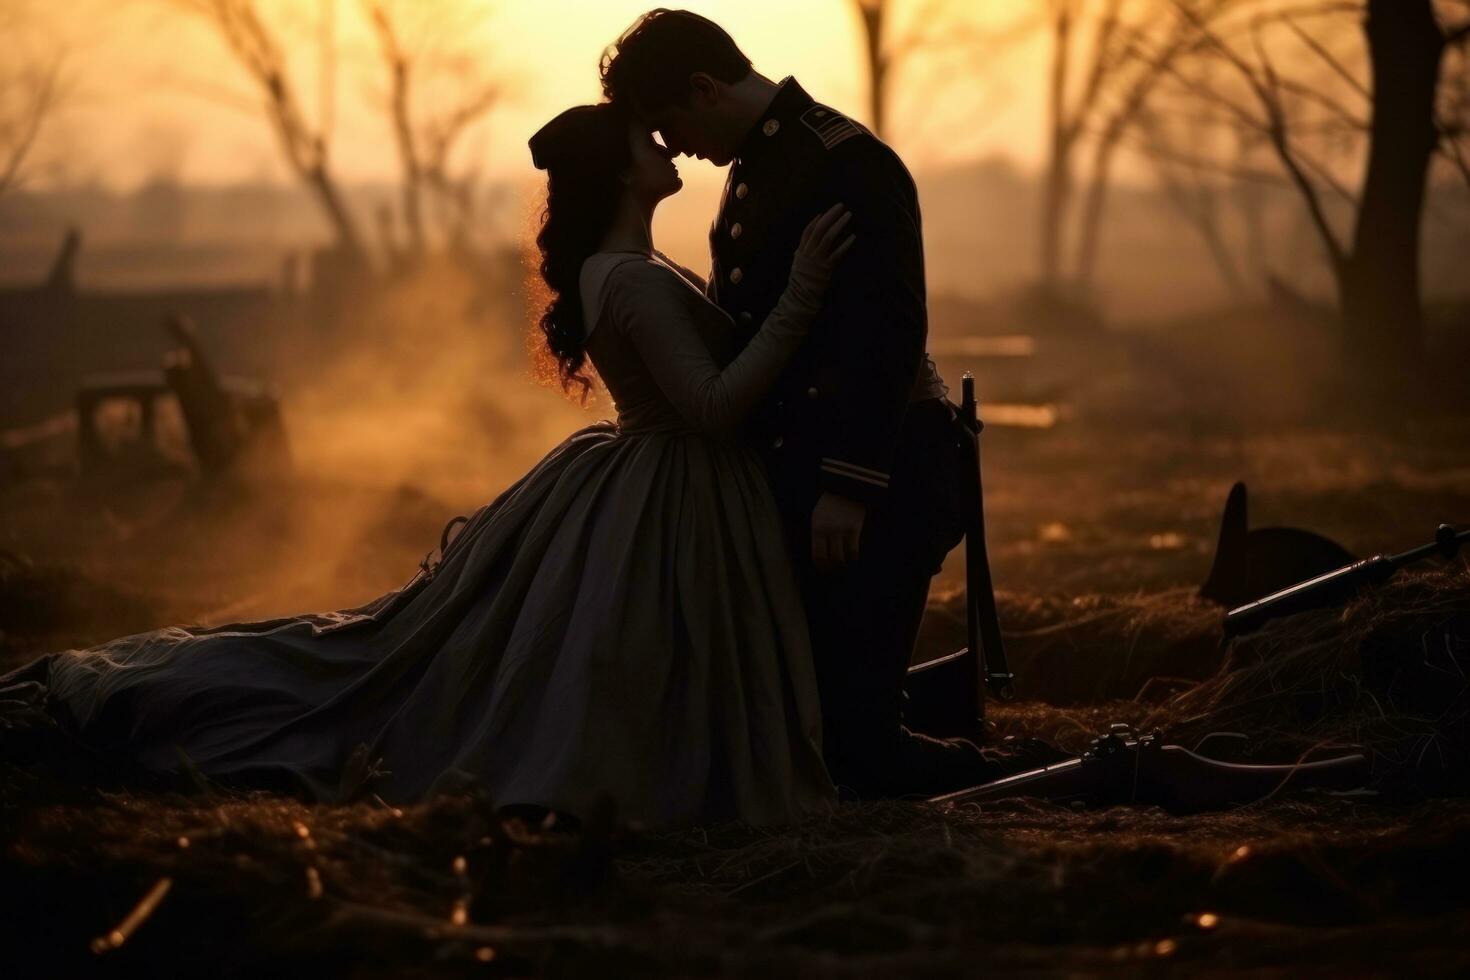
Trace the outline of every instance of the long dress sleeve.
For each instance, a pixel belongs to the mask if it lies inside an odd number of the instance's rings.
[[[698,333],[689,304],[704,301],[671,270],[652,262],[629,262],[615,269],[609,291],[614,316],[666,398],[690,424],[706,432],[732,429],[760,401],[804,339],[820,305],[821,290],[802,276],[793,276],[778,303],[740,354],[722,370]]]

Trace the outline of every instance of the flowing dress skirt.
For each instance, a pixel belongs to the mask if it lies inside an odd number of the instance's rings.
[[[210,627],[171,627],[43,657],[0,680],[0,688],[40,690],[52,714],[83,741],[151,772],[177,772],[180,749],[204,775],[227,783],[272,786],[325,802],[338,799],[344,764],[362,743],[388,772],[372,786],[386,801],[409,802],[473,776],[497,803],[527,803],[581,815],[606,793],[622,818],[659,828],[736,816],[754,823],[782,823],[830,808],[836,796],[822,760],[820,711],[804,613],[759,457],[750,448],[686,433],[624,433],[603,422],[574,433],[503,494],[471,516],[431,573],[354,610]]]

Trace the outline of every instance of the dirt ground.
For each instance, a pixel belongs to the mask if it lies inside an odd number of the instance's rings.
[[[1208,569],[1227,488],[1239,478],[1251,487],[1252,525],[1299,525],[1329,535],[1357,554],[1402,550],[1429,541],[1438,522],[1470,519],[1470,421],[1437,420],[1369,427],[1282,421],[1224,426],[1158,413],[1069,419],[1049,430],[992,428],[986,432],[987,515],[1001,614],[1023,701],[991,712],[998,734],[1040,734],[1075,750],[1115,719],[1187,739],[1224,725],[1252,734],[1255,758],[1291,758],[1306,746],[1368,745],[1385,777],[1370,794],[1288,796],[1227,813],[1177,817],[1147,806],[1084,812],[1032,802],[949,806],[894,802],[844,806],[837,816],[775,833],[732,825],[648,837],[593,818],[581,834],[497,821],[475,796],[444,798],[400,811],[371,802],[336,808],[207,790],[183,796],[93,789],[0,765],[0,958],[21,964],[14,976],[255,974],[846,977],[1038,975],[1464,975],[1470,968],[1470,805],[1465,795],[1463,669],[1470,660],[1470,567],[1464,557],[1414,573],[1343,611],[1310,614],[1229,649],[1221,646],[1221,610],[1193,595]],[[187,479],[86,485],[60,472],[0,486],[0,669],[38,654],[175,622],[225,622],[356,604],[408,581],[448,518],[475,505],[473,492],[304,467],[297,477],[240,493],[206,493]],[[917,658],[947,653],[963,642],[957,554],[936,583]],[[1462,673],[1418,688],[1409,683],[1435,643]],[[527,445],[504,464],[511,473],[545,446]]]

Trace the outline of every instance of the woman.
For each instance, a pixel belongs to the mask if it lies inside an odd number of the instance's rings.
[[[589,357],[617,403],[618,420],[577,431],[465,524],[431,572],[357,610],[208,628],[176,626],[42,658],[0,680],[0,701],[43,703],[64,728],[128,768],[155,774],[177,773],[183,754],[203,775],[229,783],[272,786],[322,800],[341,800],[362,787],[355,771],[365,757],[382,760],[373,788],[388,801],[411,801],[471,776],[497,801],[583,815],[605,793],[626,820],[661,828],[735,816],[757,823],[786,822],[830,807],[836,795],[821,758],[820,717],[806,624],[759,457],[733,437],[741,416],[759,400],[805,335],[834,266],[852,243],[840,205],[811,222],[781,302],[743,351],[729,317],[703,298],[697,279],[653,251],[650,228],[655,206],[682,186],[669,153],[607,105],[574,107],[547,124],[531,141],[533,161],[548,172],[548,198],[538,242],[552,299],[539,323],[565,386],[590,384],[584,370]]]

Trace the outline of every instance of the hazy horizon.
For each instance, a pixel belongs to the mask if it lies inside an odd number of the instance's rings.
[[[292,182],[268,123],[248,106],[255,98],[250,82],[209,25],[162,0],[117,5],[91,0],[52,6],[30,0],[3,0],[27,16],[34,45],[64,45],[72,94],[38,143],[32,183],[39,187],[95,183],[126,190],[163,174],[189,183]],[[448,10],[466,26],[453,48],[474,62],[452,68],[505,82],[506,95],[466,139],[462,158],[482,162],[487,175],[502,178],[531,172],[525,141],[547,119],[568,105],[599,100],[597,66],[601,52],[649,5],[646,0],[569,0],[489,4],[473,0],[438,0],[406,8],[422,19]],[[1003,150],[1026,169],[1043,158],[1042,38],[1038,35],[1006,46],[1003,58],[979,60],[970,50],[921,51],[896,74],[890,140],[914,166],[977,159]],[[383,71],[360,9],[345,0],[299,0],[261,5],[276,15],[291,74],[314,123],[329,118],[334,167],[343,180],[394,179],[399,169],[381,109]],[[759,71],[775,79],[794,74],[813,95],[864,121],[865,72],[858,19],[849,0],[818,0],[798,5],[771,0],[707,0],[682,4],[725,25]],[[966,4],[939,2],[959,24],[992,24],[1015,14],[1007,3]],[[324,32],[335,38],[335,70],[325,70],[318,41]],[[915,10],[899,6],[899,29]],[[688,158],[689,170],[715,170]]]
[[[286,255],[331,240],[321,209],[290,170],[250,77],[214,27],[173,0],[0,1],[17,53],[43,59],[64,50],[65,95],[42,129],[20,186],[0,199],[0,283],[28,284],[47,268],[67,225],[81,226],[86,240],[78,267],[82,284],[144,288],[158,283],[259,282],[275,278]],[[920,184],[933,291],[981,296],[1040,276],[1040,184],[1048,147],[1048,37],[1039,3],[894,0],[889,7],[898,37],[920,22],[939,24],[934,37],[891,69],[888,137]],[[526,140],[546,119],[570,104],[598,99],[598,56],[648,5],[647,0],[413,0],[385,0],[417,56],[420,112],[440,111],[490,79],[506,89],[491,111],[468,129],[448,162],[458,176],[477,170],[475,234],[480,241],[523,244],[534,223],[541,177],[529,164]],[[374,210],[398,193],[401,168],[384,104],[387,73],[363,4],[347,0],[258,0],[255,5],[277,39],[308,131],[328,134],[332,177],[345,192],[364,237],[379,245]],[[1110,169],[1111,204],[1102,222],[1096,284],[1108,314],[1158,316],[1214,305],[1227,295],[1198,228],[1168,197],[1153,163],[1125,141]],[[814,96],[868,123],[862,26],[852,1],[705,0],[686,4],[724,25],[761,71],[774,78],[794,74]],[[1300,196],[1265,153],[1254,175],[1235,180],[1225,145],[1204,144],[1226,174],[1206,178],[1222,236],[1246,280],[1235,295],[1261,295],[1268,273],[1315,297],[1332,298],[1331,273]],[[1424,284],[1431,295],[1465,295],[1458,267],[1470,253],[1470,205],[1463,182],[1441,162],[1430,173],[1438,182],[1424,214]],[[710,163],[680,158],[686,189],[660,209],[654,232],[663,249],[698,268],[707,261],[706,234],[724,174]],[[1074,180],[1063,248],[1073,249],[1098,134],[1084,128],[1071,166]],[[1324,159],[1346,187],[1359,181],[1365,142],[1332,150]],[[1346,64],[1362,67],[1362,38],[1342,19],[1323,36]],[[1077,98],[1089,29],[1079,22],[1069,96]],[[1328,194],[1325,207],[1340,236],[1352,225],[1339,195]],[[1265,218],[1246,218],[1251,194],[1271,203]],[[1270,240],[1252,241],[1243,226],[1254,219]],[[1026,32],[1006,29],[1024,15],[1033,18]],[[229,201],[260,192],[256,208]]]

